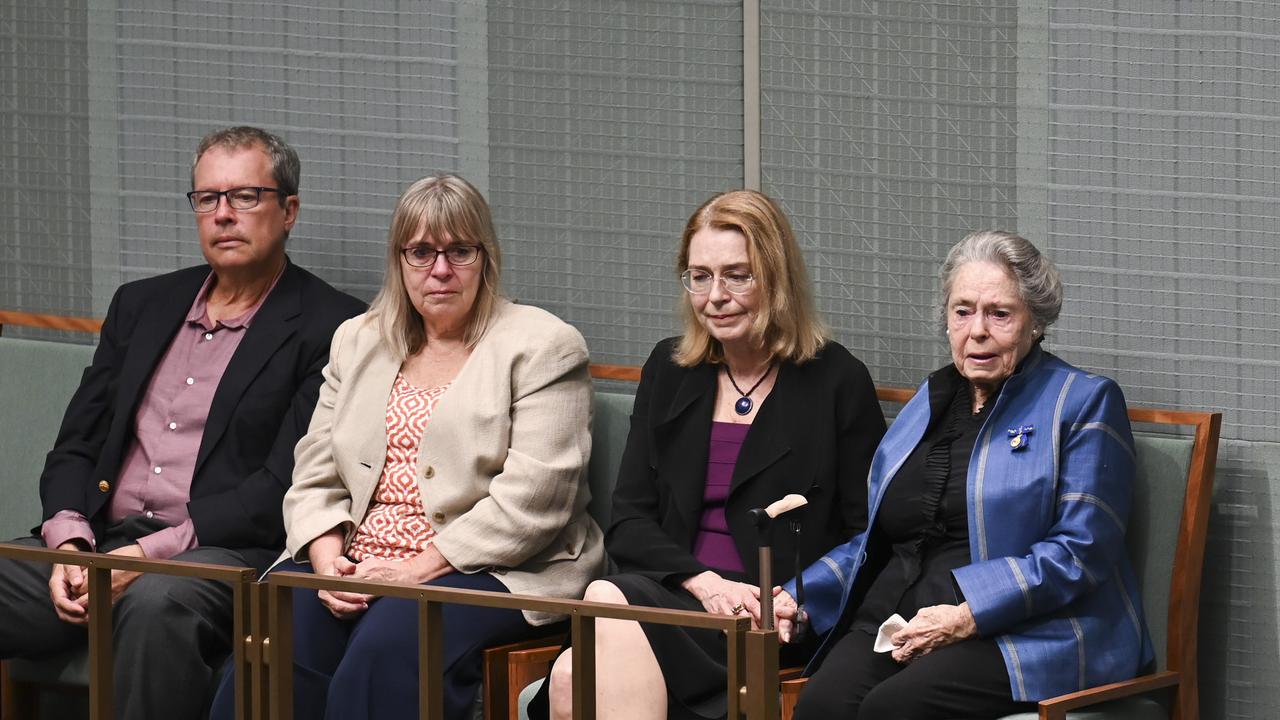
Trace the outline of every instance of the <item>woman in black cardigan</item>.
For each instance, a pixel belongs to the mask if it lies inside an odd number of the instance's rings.
[[[827,548],[864,528],[866,513],[866,478],[872,454],[886,427],[866,366],[832,340],[814,311],[803,259],[786,217],[768,197],[753,191],[734,191],[711,198],[686,223],[678,264],[686,294],[683,336],[661,341],[646,362],[638,389],[605,545],[623,573],[591,584],[586,600],[747,615],[758,623],[760,610],[755,530],[748,525],[747,512],[794,492],[809,498],[798,543],[801,564],[815,562]],[[597,622],[597,713],[599,718],[716,718],[725,716],[726,644],[721,632],[604,620]],[[571,650],[552,667],[550,696],[552,718],[571,717]],[[779,532],[774,540],[773,578],[789,578],[795,572],[796,537]]]

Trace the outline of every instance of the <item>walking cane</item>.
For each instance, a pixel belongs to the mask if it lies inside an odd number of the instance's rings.
[[[789,494],[763,508],[759,508],[748,511],[749,519],[757,529],[760,594],[760,627],[765,630],[774,630],[772,564],[773,522],[781,516],[806,505],[808,501],[803,495]],[[791,531],[798,536],[800,527],[798,517],[794,516],[789,521]],[[798,585],[796,602],[801,605],[803,592]]]

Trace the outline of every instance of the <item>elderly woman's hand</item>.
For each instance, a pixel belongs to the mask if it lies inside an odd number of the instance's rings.
[[[774,596],[773,605],[775,620],[775,625],[781,642],[789,643],[793,637],[797,623],[802,620],[798,618],[799,608],[793,597],[779,586],[774,586],[773,591]]]
[[[938,648],[964,640],[975,635],[977,631],[974,617],[966,602],[959,605],[939,605],[922,608],[908,624],[889,639],[897,646],[891,653],[894,660],[905,664]]]
[[[760,615],[759,588],[748,584],[727,580],[712,571],[706,571],[683,580],[682,586],[700,602],[708,613],[730,615],[749,614],[753,621],[753,627],[759,627]]]

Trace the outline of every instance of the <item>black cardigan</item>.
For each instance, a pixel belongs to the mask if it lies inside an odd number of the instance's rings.
[[[758,582],[757,538],[746,513],[791,493],[806,494],[811,503],[804,511],[799,543],[801,568],[815,561],[828,549],[863,530],[867,513],[866,479],[873,453],[886,427],[867,368],[838,343],[828,342],[814,359],[802,365],[786,363],[779,367],[775,386],[758,411],[738,458],[725,511],[729,529],[751,582]],[[660,581],[677,581],[708,569],[691,554],[703,500],[710,432],[720,365],[678,366],[671,360],[677,339],[671,338],[658,343],[644,366],[613,500],[612,523],[606,536],[606,548],[623,572],[643,574]],[[779,583],[795,573],[795,539],[781,528],[774,536],[773,578]]]

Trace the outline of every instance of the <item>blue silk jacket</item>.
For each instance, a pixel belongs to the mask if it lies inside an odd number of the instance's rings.
[[[1115,381],[1077,369],[1036,346],[1006,383],[978,437],[968,468],[967,501],[971,563],[952,572],[974,615],[979,636],[995,639],[1004,656],[1015,700],[1031,702],[1134,676],[1154,658],[1135,578],[1126,553],[1125,527],[1131,503],[1135,463],[1134,446],[1123,395]],[[867,531],[831,551],[804,571],[805,603],[814,630],[828,635],[816,663],[837,633],[830,633],[846,611],[859,566],[866,558]],[[930,419],[928,380],[893,422],[876,451],[868,479],[871,528],[889,483],[922,438]],[[794,596],[794,580],[784,588]]]

